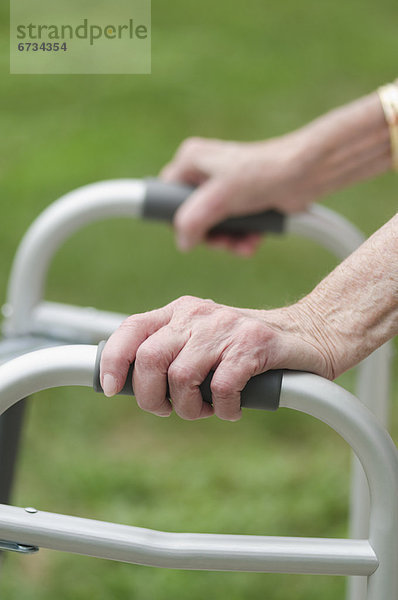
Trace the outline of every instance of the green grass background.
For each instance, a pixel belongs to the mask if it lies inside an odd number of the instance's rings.
[[[39,212],[60,195],[85,183],[111,178],[154,175],[189,134],[250,141],[287,132],[331,108],[365,94],[397,76],[398,9],[396,0],[302,1],[228,0],[194,2],[153,0],[153,71],[151,76],[13,76],[8,74],[8,9],[1,4],[0,182],[1,188],[0,239],[0,286],[3,299],[12,258],[23,233]],[[139,411],[128,398],[106,400],[86,390],[61,389],[38,394],[30,405],[14,500],[17,505],[173,531],[190,531],[313,536],[346,536],[349,454],[344,443],[325,426],[305,416],[282,411],[274,415],[247,413],[238,425],[211,420],[189,424],[175,417],[163,421]],[[200,248],[184,257],[176,251],[171,230],[163,226],[118,220],[92,225],[75,235],[60,251],[51,268],[47,290],[48,299],[131,313],[160,306],[185,292],[238,306],[279,306],[304,294],[336,264],[332,256],[309,242],[296,239],[267,239],[255,258],[249,261]],[[155,599],[166,600],[214,598],[288,600],[343,599],[344,578],[155,570],[42,550],[34,557],[7,556],[0,584],[0,597],[9,600]],[[369,234],[395,213],[398,195],[397,176],[390,174],[333,195],[325,201]],[[395,440],[398,432],[396,402],[392,427]],[[354,377],[350,373],[343,378],[344,385],[352,388]]]

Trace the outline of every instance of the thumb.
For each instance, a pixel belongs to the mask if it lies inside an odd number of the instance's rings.
[[[176,230],[177,244],[181,250],[186,251],[190,249],[204,239],[209,230],[219,223],[231,214],[232,203],[233,187],[228,181],[221,179],[211,179],[197,188],[178,210],[174,218],[174,225]]]

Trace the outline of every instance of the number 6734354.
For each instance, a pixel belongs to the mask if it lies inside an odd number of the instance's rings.
[[[60,44],[59,42],[44,42],[40,43],[34,42],[27,42],[23,43],[18,43],[18,51],[24,51],[28,52],[30,51],[34,52],[41,51],[55,52],[62,51],[67,51],[67,44],[65,43]]]

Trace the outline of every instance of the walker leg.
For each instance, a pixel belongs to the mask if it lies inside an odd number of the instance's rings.
[[[21,437],[26,404],[26,399],[21,402],[9,408],[0,418],[0,503],[9,504],[10,502],[16,469],[17,460]],[[1,574],[5,553],[0,551],[0,574]]]
[[[357,396],[378,418],[379,420],[388,430],[390,401],[390,379],[391,361],[393,354],[392,343],[388,342],[382,346],[370,357],[364,360],[359,367],[359,374],[357,386]],[[370,504],[368,484],[362,467],[355,456],[353,462],[353,473],[351,485],[350,530],[350,536],[357,539],[367,539],[369,534],[369,508]],[[346,600],[367,600],[367,583],[366,578],[358,577],[350,577],[348,583]]]
[[[9,505],[11,496],[15,473],[21,436],[26,405],[26,399],[21,402],[9,408],[0,419],[0,503]]]

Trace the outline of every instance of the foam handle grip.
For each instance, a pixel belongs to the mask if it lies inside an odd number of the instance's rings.
[[[146,194],[144,202],[142,216],[146,219],[158,220],[172,222],[174,215],[179,207],[188,197],[193,192],[194,188],[190,186],[181,184],[167,183],[154,178],[146,180]],[[227,219],[212,229],[210,233],[225,233],[230,234],[261,233],[270,232],[279,234],[284,232],[285,215],[276,211],[270,210],[265,212],[239,217],[235,217]]]
[[[271,411],[277,410],[279,406],[280,394],[283,374],[283,370],[274,370],[261,374],[250,379],[246,386],[241,393],[241,406],[245,408],[260,409]],[[99,343],[98,348],[94,372],[93,387],[96,392],[104,393],[100,383],[100,363],[102,351],[106,342],[103,341]],[[211,380],[214,373],[211,371],[200,387],[203,400],[212,405],[211,386]],[[134,366],[132,362],[123,388],[118,394],[134,396],[134,391],[132,385],[132,377]],[[167,395],[169,398],[169,391],[167,388]]]

